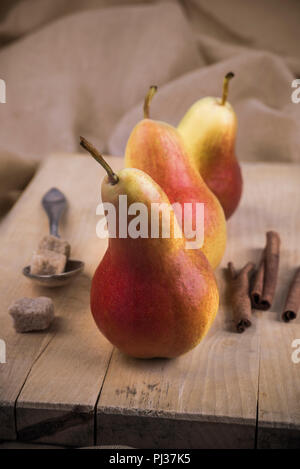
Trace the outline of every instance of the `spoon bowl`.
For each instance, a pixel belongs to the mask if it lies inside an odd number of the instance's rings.
[[[40,286],[47,287],[51,288],[56,287],[64,286],[70,283],[77,276],[83,271],[84,267],[84,262],[76,260],[69,259],[66,264],[65,272],[59,274],[49,275],[37,275],[31,274],[30,269],[30,265],[24,267],[22,272],[24,276],[28,278],[36,284]]]

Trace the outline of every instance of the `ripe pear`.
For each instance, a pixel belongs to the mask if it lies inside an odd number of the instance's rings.
[[[151,87],[145,100],[144,109],[144,119],[137,124],[132,131],[126,146],[125,157],[125,165],[143,170],[153,178],[162,188],[172,204],[180,204],[182,213],[187,215],[186,220],[175,210],[179,222],[185,234],[190,231],[185,229],[189,218],[193,231],[196,227],[196,216],[197,204],[204,203],[204,242],[199,245],[214,270],[217,267],[223,256],[226,245],[226,223],[223,210],[218,200],[205,183],[203,179],[190,160],[181,136],[176,128],[164,122],[149,119],[149,103],[157,87]],[[190,207],[184,208],[184,204],[191,204]]]
[[[199,100],[191,106],[177,127],[184,141],[191,159],[202,176],[207,185],[218,198],[224,210],[227,219],[234,213],[240,201],[242,190],[242,179],[241,170],[235,154],[235,146],[237,127],[237,120],[236,115],[231,105],[227,100],[229,80],[235,75],[230,71],[224,78],[222,98],[208,97]]]
[[[161,223],[170,220],[170,237],[125,237],[112,230],[108,222],[109,238],[108,248],[93,277],[91,291],[91,310],[97,326],[109,341],[124,353],[137,358],[176,357],[188,351],[197,345],[209,329],[218,310],[219,296],[214,274],[206,258],[200,250],[185,250],[185,241],[169,201],[163,190],[145,172],[132,168],[126,168],[115,174],[98,151],[82,137],[81,143],[108,172],[102,183],[102,201],[111,203],[115,208],[117,221],[120,215],[119,196],[127,196],[128,207],[137,202],[147,208],[146,222],[150,229],[153,211],[161,217]],[[131,220],[129,216],[128,231]]]

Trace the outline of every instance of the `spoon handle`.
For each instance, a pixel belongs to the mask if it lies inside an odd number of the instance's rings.
[[[54,236],[59,237],[58,230],[59,223],[61,216],[67,205],[67,200],[63,193],[56,188],[52,188],[45,194],[42,200],[42,204],[44,209],[48,215],[49,223],[50,234]]]

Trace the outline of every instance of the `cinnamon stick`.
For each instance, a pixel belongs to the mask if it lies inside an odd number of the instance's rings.
[[[282,316],[283,321],[288,322],[296,318],[298,311],[300,308],[300,267],[298,267],[292,280],[290,286]]]
[[[277,232],[273,231],[269,231],[266,235],[266,245],[263,252],[260,264],[255,276],[251,291],[251,298],[252,304],[255,309],[268,310],[272,304],[275,292],[277,281],[279,264],[280,242],[280,238]]]
[[[261,304],[261,300],[263,292],[264,274],[264,261],[265,251],[263,251],[262,257],[258,268],[255,274],[250,296],[251,296],[251,300],[253,308],[258,309],[264,309],[264,305]]]
[[[237,332],[242,333],[247,328],[251,326],[251,302],[249,294],[249,273],[254,269],[254,264],[249,262],[238,272],[236,271],[232,262],[228,263],[228,269],[230,277],[231,289],[231,298],[233,318]]]

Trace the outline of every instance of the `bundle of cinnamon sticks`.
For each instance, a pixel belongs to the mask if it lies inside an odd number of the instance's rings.
[[[280,238],[278,233],[274,231],[268,231],[266,234],[266,244],[262,254],[258,269],[254,269],[254,264],[250,262],[245,265],[240,271],[236,271],[233,264],[230,261],[228,268],[231,290],[231,299],[233,318],[235,325],[237,331],[241,333],[247,328],[251,326],[251,321],[252,309],[269,310],[272,305],[275,294],[279,268],[280,246]],[[295,319],[300,306],[300,266],[296,271],[291,282],[281,317],[286,322]]]

